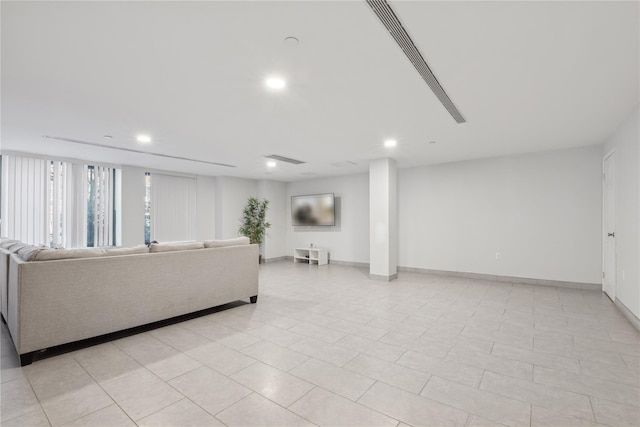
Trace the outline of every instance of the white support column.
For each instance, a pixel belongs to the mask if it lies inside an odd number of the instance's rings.
[[[285,182],[270,180],[260,180],[257,185],[258,187],[258,199],[267,199],[270,203],[266,218],[272,227],[266,231],[263,245],[263,251],[264,261],[284,259],[289,254],[291,249],[287,247],[286,242],[287,195]]]
[[[369,173],[370,199],[370,279],[389,281],[397,278],[397,175],[396,162],[392,159],[387,158],[371,161]]]

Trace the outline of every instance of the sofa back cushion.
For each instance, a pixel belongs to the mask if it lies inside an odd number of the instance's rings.
[[[49,248],[45,246],[39,246],[25,245],[17,248],[17,245],[13,245],[10,250],[16,249],[18,250],[14,251],[22,260],[27,261],[32,261],[37,255],[41,251]]]
[[[12,246],[18,243],[22,243],[18,240],[12,239],[2,238],[2,240],[0,242],[0,248],[7,249],[8,249]]]
[[[151,253],[190,250],[200,249],[204,248],[204,244],[201,242],[182,242],[178,243],[151,243],[149,247],[149,252]]]
[[[8,242],[3,246],[2,247],[13,253],[17,253],[21,248],[28,247],[32,246],[17,240],[13,240],[15,241],[10,241]]]
[[[250,239],[247,237],[238,237],[238,238],[219,240],[208,240],[204,241],[204,248],[213,248],[229,246],[247,245],[250,244]]]
[[[149,249],[148,246],[143,244],[144,245],[140,245],[132,247],[114,247],[104,248],[104,256],[115,256],[128,255],[149,253]]]
[[[145,244],[128,248],[92,248],[70,249],[41,249],[36,255],[32,257],[31,261],[43,261],[67,259],[90,258],[110,256],[116,256],[148,253],[149,249]]]

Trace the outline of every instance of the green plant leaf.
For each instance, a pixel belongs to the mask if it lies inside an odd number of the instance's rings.
[[[266,229],[271,227],[271,224],[265,221],[266,217],[266,212],[268,209],[269,201],[265,199],[261,201],[254,197],[249,197],[246,205],[243,210],[242,218],[240,219],[241,225],[238,230],[239,234],[250,238],[250,243],[255,244],[262,244]]]

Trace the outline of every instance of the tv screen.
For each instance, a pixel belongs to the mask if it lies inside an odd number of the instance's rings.
[[[333,193],[326,194],[291,196],[292,220],[293,226],[331,226],[335,225],[335,218],[334,195]]]

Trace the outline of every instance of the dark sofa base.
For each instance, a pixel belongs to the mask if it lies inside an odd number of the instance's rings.
[[[124,330],[82,340],[28,353],[20,354],[20,365],[25,366],[29,365],[36,361],[100,344],[122,338],[134,335],[178,323],[199,317],[233,308],[247,304],[245,300],[234,302],[187,314],[131,328]],[[256,303],[258,295],[250,296],[251,303]]]

